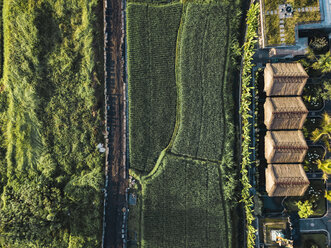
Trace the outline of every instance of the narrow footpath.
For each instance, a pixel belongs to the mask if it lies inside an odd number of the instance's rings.
[[[126,240],[127,205],[127,181],[126,152],[126,85],[124,79],[124,55],[123,51],[124,37],[124,13],[122,0],[104,0],[104,48],[105,90],[105,132],[106,154],[106,169],[105,171],[106,177],[103,228],[102,248],[126,248]]]

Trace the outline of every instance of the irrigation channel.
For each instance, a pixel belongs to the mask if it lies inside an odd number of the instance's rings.
[[[125,52],[126,47],[125,40],[125,0],[103,0],[104,30],[104,56],[105,86],[104,90],[105,102],[105,139],[106,153],[104,203],[102,246],[104,248],[125,248],[127,237],[128,198],[127,191],[128,184],[127,149],[127,96]]]

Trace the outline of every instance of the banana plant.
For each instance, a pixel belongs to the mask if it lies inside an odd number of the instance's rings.
[[[312,133],[312,141],[315,143],[320,140],[322,140],[325,144],[328,150],[331,151],[330,143],[331,139],[331,120],[330,116],[326,113],[324,114],[323,115],[323,119],[320,128],[315,129]]]

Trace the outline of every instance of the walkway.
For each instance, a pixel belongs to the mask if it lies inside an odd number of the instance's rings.
[[[127,190],[126,143],[126,85],[124,79],[124,60],[123,56],[124,28],[124,16],[123,9],[124,3],[120,0],[104,0],[104,50],[105,90],[105,128],[106,152],[106,178],[105,189],[104,212],[103,227],[102,248],[125,248],[127,235],[126,226],[128,213],[127,196]]]

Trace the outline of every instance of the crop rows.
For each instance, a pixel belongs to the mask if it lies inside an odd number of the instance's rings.
[[[222,195],[220,193],[220,182],[221,178],[218,171],[218,164],[183,158],[168,154],[164,158],[159,167],[157,174],[144,181],[143,194],[144,201],[143,210],[143,236],[142,247],[146,248],[191,247],[224,247],[228,248],[231,237],[231,229],[228,223],[228,211]]]
[[[178,39],[174,41],[176,60],[172,61],[176,74],[174,81],[177,91],[175,101],[177,108],[172,114],[168,113],[166,122],[176,121],[171,130],[161,129],[151,125],[148,118],[159,118],[156,112],[151,111],[148,98],[152,97],[156,99],[154,108],[164,108],[172,98],[158,99],[158,92],[141,90],[145,85],[134,88],[133,81],[138,82],[152,80],[154,73],[147,70],[150,63],[148,49],[153,49],[160,41],[151,39],[151,33],[156,33],[160,39],[168,39],[172,34],[161,21],[155,29],[148,24],[155,21],[147,21],[150,15],[148,10],[161,8],[137,4],[129,4],[128,14],[129,58],[130,109],[130,158],[133,171],[141,180],[143,198],[140,243],[141,248],[167,247],[221,247],[228,248],[232,247],[232,227],[230,209],[230,204],[236,184],[234,178],[235,171],[234,160],[235,131],[233,116],[233,103],[229,61],[229,50],[228,41],[231,30],[225,6],[190,3],[183,6],[183,14],[174,36]],[[161,144],[161,139],[147,142],[152,136],[147,131],[137,132],[140,125],[155,132],[154,137],[167,134],[169,140],[155,149],[155,144]],[[145,164],[138,164],[150,155],[149,151],[155,151],[154,160],[148,164],[149,170],[144,169]],[[174,19],[170,11],[164,18],[162,14],[156,14],[166,23],[172,23]],[[134,71],[130,64],[139,53],[142,62],[135,62],[141,67]],[[138,33],[138,22],[142,22],[145,29]],[[142,170],[151,171],[146,177],[136,171]],[[155,56],[162,55],[162,49],[156,51]],[[138,139],[134,132],[140,133],[142,137]],[[156,29],[168,30],[159,34]],[[141,113],[141,117],[134,119],[134,115]],[[134,99],[142,104],[134,104]],[[148,43],[148,48],[142,45]],[[158,75],[164,75],[161,70]],[[171,139],[171,131],[174,132]]]
[[[174,4],[163,6],[151,6],[140,4],[129,4],[127,9],[128,21],[128,69],[129,91],[129,121],[130,143],[130,164],[131,168],[142,172],[148,172],[153,168],[160,153],[169,143],[174,130],[176,115],[176,105],[177,99],[175,73],[175,59],[177,34],[180,22],[182,8],[182,4]]]
[[[178,70],[178,83],[181,101],[179,110],[180,112],[179,129],[173,145],[172,152],[189,156],[214,160],[220,160],[222,155],[222,149],[224,141],[224,111],[223,88],[226,81],[224,77],[224,65],[226,62],[226,48],[228,27],[219,24],[226,22],[226,14],[224,8],[220,6],[213,6],[197,4],[188,4],[179,46],[180,50],[179,58],[180,62]]]

